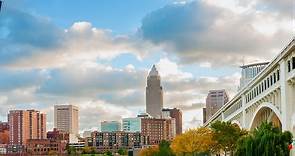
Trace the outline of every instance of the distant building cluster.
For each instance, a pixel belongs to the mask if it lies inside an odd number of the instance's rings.
[[[182,133],[182,113],[180,109],[174,108],[163,108],[163,89],[161,85],[161,78],[155,66],[153,66],[147,78],[146,97],[146,113],[139,114],[135,117],[123,118],[122,121],[102,121],[101,124],[100,131],[84,131],[82,136],[79,135],[79,108],[73,105],[54,105],[54,129],[51,131],[47,131],[46,126],[47,119],[46,114],[36,110],[10,110],[8,116],[8,122],[0,122],[0,155],[4,154],[13,155],[45,155],[54,154],[61,155],[65,154],[69,148],[81,149],[87,146],[102,152],[107,151],[116,151],[123,148],[128,150],[137,149],[144,147],[158,144],[163,140],[171,140],[177,135]]]

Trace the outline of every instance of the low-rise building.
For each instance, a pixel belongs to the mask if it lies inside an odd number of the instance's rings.
[[[115,151],[121,148],[128,149],[137,148],[141,147],[143,142],[141,133],[137,132],[134,133],[128,132],[119,131],[115,132],[100,132],[94,131],[96,132],[92,132],[91,143],[87,143],[97,148],[97,150],[102,151]]]
[[[53,130],[54,131],[48,131],[47,134],[47,139],[54,140],[67,140],[65,141],[69,142],[69,134],[68,132],[64,132],[56,129],[55,127]]]
[[[5,144],[0,144],[0,155],[6,155],[7,153],[7,145]]]
[[[26,150],[27,150],[27,154],[32,155],[41,155],[58,154],[64,154],[66,151],[66,147],[67,143],[65,140],[61,140],[43,139],[29,139],[27,143]]]

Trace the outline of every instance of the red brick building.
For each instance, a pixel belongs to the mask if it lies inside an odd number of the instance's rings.
[[[41,139],[29,139],[27,142],[26,148],[27,154],[32,155],[46,155],[55,154],[59,155],[61,154],[65,154],[66,150],[67,141],[63,140],[59,140]]]
[[[46,114],[40,113],[39,111],[33,110],[11,110],[8,115],[9,130],[9,142],[10,146],[8,148],[8,152],[18,153],[23,151],[28,139],[45,139],[46,137]],[[12,149],[14,151],[9,151]]]
[[[47,134],[47,139],[54,140],[67,140],[65,141],[69,142],[69,133],[57,130],[58,129],[54,128],[53,131],[48,131]]]
[[[144,144],[149,145],[153,145],[158,144],[163,140],[172,140],[175,136],[174,130],[175,124],[174,120],[170,119],[166,119],[148,118],[142,118],[141,121],[141,132],[144,140]]]
[[[180,109],[175,108],[171,109],[169,108],[167,109],[163,109],[162,112],[165,113],[169,113],[167,115],[170,117],[175,119],[175,124],[176,132],[177,136],[178,134],[182,134],[182,113]],[[163,113],[164,118],[165,116]]]
[[[9,126],[7,122],[0,122],[0,144],[8,144],[9,142]]]

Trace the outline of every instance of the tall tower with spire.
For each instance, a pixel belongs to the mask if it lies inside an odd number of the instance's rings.
[[[163,89],[161,85],[161,79],[159,74],[154,64],[147,78],[146,97],[146,112],[153,117],[158,118],[160,118],[162,114],[163,104]]]

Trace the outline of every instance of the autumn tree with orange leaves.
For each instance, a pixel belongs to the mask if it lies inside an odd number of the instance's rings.
[[[0,133],[0,144],[8,144],[9,142],[9,131],[5,130],[1,132]]]
[[[176,136],[171,145],[172,150],[176,153],[175,154],[182,156],[183,155],[194,155],[206,152],[209,152],[215,144],[216,143],[213,139],[213,133],[211,129],[203,127],[195,129],[191,129],[187,131],[181,135]]]
[[[158,146],[153,146],[146,148],[142,149],[139,153],[140,156],[152,156],[156,155],[156,152],[157,154],[159,150]]]

